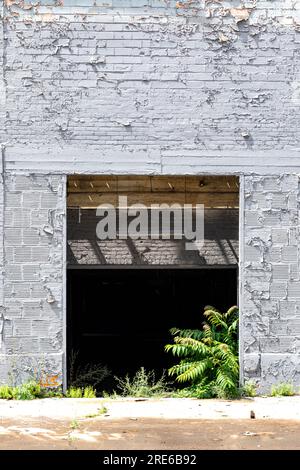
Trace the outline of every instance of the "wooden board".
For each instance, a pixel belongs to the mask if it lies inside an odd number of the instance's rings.
[[[79,193],[84,192],[117,192],[117,176],[93,176],[79,175],[77,176],[72,176],[68,178],[68,193],[79,192]]]
[[[137,204],[142,204],[148,206],[152,204],[172,204],[176,203],[181,204],[203,204],[207,207],[219,207],[234,208],[238,207],[239,199],[238,193],[205,193],[201,194],[197,193],[168,193],[164,192],[160,193],[146,193],[132,192],[127,195],[128,205]],[[70,193],[68,196],[68,207],[96,208],[101,204],[107,204],[118,205],[118,197],[122,194],[110,193],[96,193],[92,194],[82,193]]]
[[[153,192],[165,192],[163,191],[175,193],[176,192],[185,192],[186,190],[186,177],[168,176],[154,176],[149,178],[151,178],[151,188]]]
[[[176,176],[110,176],[112,175],[104,176],[95,176],[80,175],[76,176],[72,176],[68,178],[68,193],[79,192],[79,193],[88,192],[122,192],[126,193],[131,192],[222,192],[238,192],[238,178],[231,176]]]
[[[120,194],[120,192],[124,193],[131,192],[151,192],[151,178],[146,176],[141,176],[137,175],[139,176],[118,176],[117,179],[117,190]]]
[[[239,191],[239,181],[237,177],[233,176],[191,176],[186,178],[186,192],[202,192],[225,193],[229,192],[238,193]]]
[[[236,208],[239,204],[239,195],[238,178],[234,176],[144,176],[140,175],[134,176],[125,176],[103,175],[96,176],[78,175],[68,177],[68,207],[96,208],[101,204],[107,204],[118,205],[118,197],[122,195],[127,196],[128,205],[136,204],[140,203],[147,206],[154,204],[172,204],[176,203],[183,204],[203,204],[207,207],[220,207]]]

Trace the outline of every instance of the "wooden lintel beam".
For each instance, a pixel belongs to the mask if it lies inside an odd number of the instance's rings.
[[[101,175],[97,176],[79,175],[75,175],[68,178],[68,193],[92,193],[90,192],[110,193],[151,192],[156,192],[160,193],[164,192],[171,193],[181,192],[198,193],[238,193],[238,178],[234,176],[143,176],[139,175],[135,176],[127,176]]]
[[[182,205],[185,204],[204,204],[205,207],[223,208],[233,208],[239,206],[239,197],[238,193],[231,193],[227,192],[223,193],[214,193],[178,192],[174,193],[162,192],[143,192],[130,192],[126,194],[128,205],[137,204],[142,204],[149,206],[152,204],[163,204],[161,203],[172,204],[177,203]],[[111,204],[118,207],[118,198],[123,194],[111,193],[99,193],[76,192],[68,194],[68,207],[96,208],[101,204]]]

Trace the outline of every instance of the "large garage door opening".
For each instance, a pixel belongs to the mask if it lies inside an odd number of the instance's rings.
[[[70,319],[68,324],[70,343],[70,348],[81,353],[81,360],[86,363],[91,363],[96,360],[104,364],[116,375],[121,376],[125,373],[133,374],[141,367],[157,371],[158,376],[174,362],[171,356],[164,353],[164,345],[171,341],[170,327],[187,328],[199,328],[203,319],[202,312],[206,304],[213,305],[220,309],[236,304],[236,293],[237,273],[236,269],[150,269],[140,268],[138,269],[71,269],[68,274]]]
[[[174,363],[172,356],[165,353],[164,346],[171,341],[170,329],[174,327],[183,328],[202,328],[204,306],[210,304],[223,311],[237,303],[238,268],[238,179],[234,177],[206,177],[80,176],[69,177],[68,184],[68,206],[67,335],[67,349],[69,378],[74,359],[84,368],[87,364],[101,364],[112,372],[103,385],[109,392],[114,386],[113,376],[133,375],[141,367],[155,371],[158,377]],[[140,236],[119,236],[122,230],[120,218],[113,225],[116,230],[116,237],[99,238],[98,223],[107,215],[103,207],[115,207],[120,196],[126,196],[126,210],[139,204],[147,208],[154,204],[177,204],[177,209],[185,204],[193,206],[204,204],[203,218],[204,224],[203,242],[187,249],[187,235],[179,236],[174,214],[169,221],[170,237],[166,232],[166,225],[153,234],[140,230]],[[129,212],[127,223],[132,223],[133,212]],[[106,229],[111,236],[112,231],[106,223]]]

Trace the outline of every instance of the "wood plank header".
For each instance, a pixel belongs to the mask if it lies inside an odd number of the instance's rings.
[[[68,177],[68,207],[96,208],[100,204],[110,204],[117,205],[118,201],[118,196],[126,195],[128,199],[128,205],[141,203],[146,205],[166,203],[169,204],[177,203],[182,204],[203,204],[208,207],[223,207],[234,208],[238,207],[239,199],[239,179],[235,176],[131,176],[102,175],[100,176],[79,175],[73,175]]]

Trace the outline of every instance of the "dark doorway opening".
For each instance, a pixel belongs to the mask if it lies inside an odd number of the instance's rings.
[[[77,350],[81,363],[100,363],[107,366],[112,372],[112,376],[133,375],[141,366],[154,371],[160,376],[162,371],[170,367],[174,361],[171,355],[164,352],[164,346],[172,339],[168,329],[173,327],[186,328],[200,328],[203,321],[203,309],[205,305],[210,304],[224,310],[237,303],[237,266],[229,266],[225,268],[207,266],[203,268],[104,268],[69,269],[67,274],[68,302],[67,335],[68,357]],[[113,382],[109,381],[105,384],[108,390],[113,386]]]

